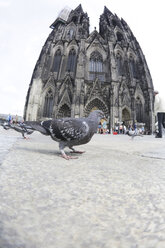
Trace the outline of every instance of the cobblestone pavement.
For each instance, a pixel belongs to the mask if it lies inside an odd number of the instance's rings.
[[[67,161],[59,157],[58,144],[49,138],[38,133],[33,133],[28,140],[18,139],[7,155],[0,168],[0,248],[165,248],[165,139],[156,139],[152,136],[136,137],[133,141],[126,135],[95,135],[91,142],[78,148],[87,151],[76,159]]]

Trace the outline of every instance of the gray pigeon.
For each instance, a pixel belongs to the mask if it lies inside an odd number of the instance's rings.
[[[28,127],[25,126],[24,123],[20,123],[18,124],[11,124],[11,128],[20,133],[21,133],[23,138],[26,139],[26,138],[25,134],[29,135],[33,133],[34,131],[33,130],[29,130]]]
[[[16,123],[18,124],[9,123],[11,124],[7,123],[3,123],[2,125],[5,130],[13,129],[14,130],[20,133],[21,133],[23,138],[26,139],[26,138],[25,134],[29,135],[33,133],[35,131],[31,130],[31,128],[30,126],[28,130],[28,127],[23,124],[25,123]]]
[[[98,125],[101,119],[105,117],[103,112],[99,110],[96,110],[91,112],[87,118],[68,118],[54,119],[40,122],[30,121],[25,122],[25,124],[29,125],[34,130],[41,132],[42,134],[51,136],[52,139],[58,142],[59,142],[59,147],[62,157],[68,160],[69,159],[74,158],[76,157],[67,156],[64,151],[64,148],[67,147],[72,150],[73,153],[84,153],[80,151],[76,151],[73,147],[74,146],[85,144],[89,142],[94,134],[95,133],[97,132]]]
[[[132,138],[132,141],[134,137],[138,136],[143,137],[143,135],[139,133],[134,130],[129,130],[131,131],[126,131],[126,134]]]
[[[1,126],[6,130],[10,129],[10,125],[6,122],[2,122],[4,123],[0,123]]]

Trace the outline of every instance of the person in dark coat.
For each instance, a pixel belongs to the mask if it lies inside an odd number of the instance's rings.
[[[165,99],[160,95],[158,91],[154,91],[155,99],[154,107],[155,115],[157,119],[158,123],[158,131],[156,135],[156,138],[162,138],[162,125],[165,129]]]

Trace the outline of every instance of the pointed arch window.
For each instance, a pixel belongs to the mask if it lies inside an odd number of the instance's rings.
[[[142,103],[139,97],[137,97],[136,102],[136,118],[137,122],[143,122],[143,108]]]
[[[116,27],[117,25],[117,21],[113,19],[112,22],[113,27]]]
[[[68,35],[69,33],[69,38],[70,40],[73,39],[74,31],[73,29],[70,29]]]
[[[100,81],[105,81],[105,77],[103,76],[105,76],[103,70],[103,59],[100,53],[96,52],[93,52],[90,57],[89,66],[89,76],[90,80],[94,80],[96,77],[99,78]]]
[[[122,33],[118,32],[117,32],[116,36],[117,34],[117,40],[120,41],[124,40]]]
[[[52,70],[52,72],[58,72],[60,68],[61,61],[62,55],[61,56],[61,51],[62,50],[58,49],[55,54],[54,59]]]
[[[90,59],[90,66],[89,71],[94,72],[102,72],[103,70],[103,61],[102,56],[98,53],[95,52],[91,54]]]
[[[48,117],[48,118],[52,117],[53,107],[53,93],[51,89],[50,88],[46,94],[45,98],[44,111],[44,117]]]
[[[67,65],[67,71],[74,72],[75,71],[76,63],[76,53],[74,49],[71,49],[69,53]]]
[[[73,16],[71,20],[72,23],[73,21],[76,25],[78,22],[78,17],[77,16]]]

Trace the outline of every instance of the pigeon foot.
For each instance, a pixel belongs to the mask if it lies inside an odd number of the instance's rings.
[[[30,138],[28,137],[24,137],[22,138],[28,140]]]
[[[66,154],[62,154],[61,157],[67,160],[72,159],[78,159],[78,157],[67,156]]]

